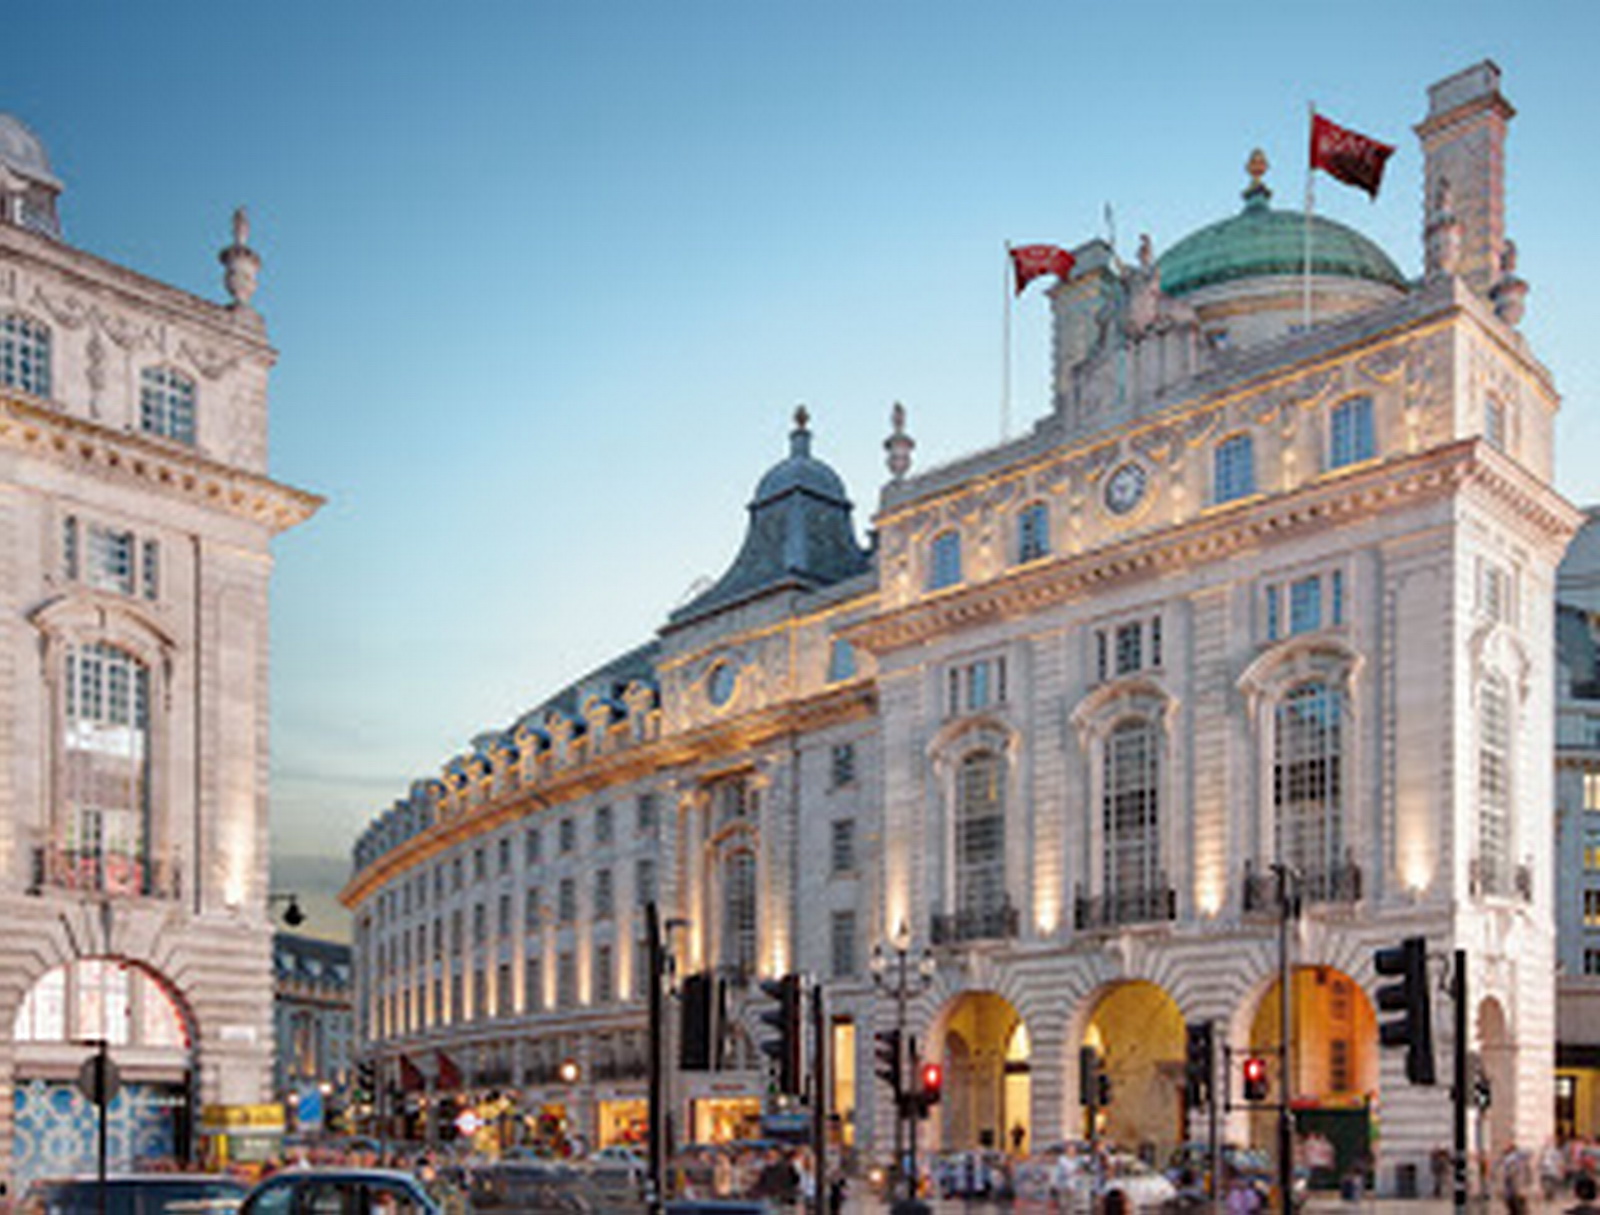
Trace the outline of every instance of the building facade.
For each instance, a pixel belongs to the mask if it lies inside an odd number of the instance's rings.
[[[345,1122],[353,1091],[354,1040],[352,1010],[353,979],[350,945],[281,931],[273,939],[275,1068],[274,1093],[295,1115],[295,1129],[304,1132],[320,1131]]]
[[[319,501],[267,476],[268,374],[276,356],[251,301],[260,264],[241,211],[222,259],[230,302],[220,305],[157,282],[66,243],[56,206],[61,189],[40,140],[14,117],[0,115],[0,681],[0,990],[1,1170],[19,1186],[35,1174],[92,1168],[95,1114],[73,1086],[92,1039],[105,1039],[123,1082],[110,1110],[114,1166],[189,1153],[204,1106],[249,1106],[269,1099],[272,1076],[271,975],[267,888],[267,615],[271,538],[309,516]]]
[[[944,1063],[944,1096],[923,1136],[936,1147],[1029,1150],[1086,1134],[1077,1075],[1083,1047],[1097,1051],[1116,1094],[1095,1116],[1102,1134],[1159,1156],[1205,1126],[1184,1093],[1185,1026],[1208,1021],[1229,1058],[1267,1057],[1273,1099],[1288,1090],[1301,1132],[1328,1138],[1341,1171],[1375,1148],[1379,1185],[1404,1190],[1451,1135],[1444,1090],[1409,1084],[1400,1055],[1379,1049],[1373,952],[1421,934],[1433,956],[1468,951],[1471,1035],[1499,1094],[1482,1128],[1489,1148],[1541,1142],[1552,1130],[1554,907],[1551,848],[1552,610],[1556,565],[1580,517],[1550,486],[1556,388],[1518,330],[1526,295],[1504,227],[1503,145],[1512,110],[1486,62],[1433,86],[1417,133],[1425,162],[1421,277],[1408,280],[1384,251],[1344,224],[1272,207],[1264,156],[1252,155],[1242,211],[1129,263],[1091,241],[1051,296],[1054,409],[1020,439],[914,474],[904,412],[896,406],[870,549],[857,544],[844,485],[813,452],[808,417],[798,415],[789,453],[759,481],[743,547],[722,580],[668,617],[653,641],[491,734],[376,820],[358,843],[345,900],[357,916],[358,1033],[418,1084],[412,1102],[482,1100],[459,1056],[498,1061],[494,1099],[526,1128],[546,1116],[608,1142],[607,1108],[637,1108],[644,1078],[600,1081],[594,1058],[643,1034],[639,905],[653,896],[666,920],[690,1069],[673,1069],[672,1106],[680,1140],[741,1137],[773,1125],[752,978],[800,970],[824,980],[840,1134],[867,1152],[887,1155],[893,1120],[886,1087],[873,1081],[874,1038],[901,1014],[868,959],[918,958],[903,1011],[923,1056]],[[1289,932],[1290,1071],[1279,1071],[1279,871],[1303,907]],[[1272,1122],[1218,1065],[1229,1138],[1271,1144]],[[1453,1018],[1440,1003],[1435,1046],[1446,1061]]]

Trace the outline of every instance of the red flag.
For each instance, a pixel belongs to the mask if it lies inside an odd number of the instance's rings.
[[[1054,274],[1063,280],[1069,277],[1076,261],[1071,253],[1055,245],[1035,244],[1016,247],[1009,249],[1015,276],[1015,294],[1020,295],[1030,281],[1044,274]]]
[[[400,1054],[399,1059],[400,1087],[402,1091],[407,1093],[423,1091],[426,1087],[425,1077],[421,1071],[410,1059],[406,1054]]]
[[[1388,158],[1395,152],[1394,146],[1383,143],[1342,127],[1313,112],[1310,145],[1310,164],[1312,169],[1322,169],[1337,180],[1364,190],[1375,200]]]
[[[439,1090],[457,1090],[461,1088],[463,1083],[460,1070],[450,1057],[442,1051],[437,1051],[438,1066],[437,1083]]]

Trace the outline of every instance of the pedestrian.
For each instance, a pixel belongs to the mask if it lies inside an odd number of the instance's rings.
[[[1507,1149],[1500,1160],[1500,1180],[1502,1196],[1505,1203],[1508,1215],[1528,1215],[1528,1193],[1530,1186],[1529,1166],[1525,1155],[1512,1143]]]
[[[1435,1147],[1430,1156],[1430,1161],[1433,1189],[1433,1198],[1443,1198],[1446,1181],[1450,1171],[1451,1161],[1451,1154],[1442,1144]]]
[[[1571,1207],[1567,1208],[1565,1215],[1600,1215],[1600,1206],[1596,1206],[1597,1185],[1594,1177],[1589,1174],[1581,1174],[1574,1183],[1574,1192],[1579,1201]]]

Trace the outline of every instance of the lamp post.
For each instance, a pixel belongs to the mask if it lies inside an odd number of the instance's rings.
[[[1279,933],[1278,950],[1280,998],[1280,1090],[1278,1106],[1278,1181],[1282,1215],[1291,1215],[1293,1208],[1293,1138],[1291,1037],[1293,1030],[1293,967],[1290,926],[1300,915],[1299,872],[1289,863],[1277,862],[1272,866],[1277,879],[1277,895],[1279,911]]]
[[[282,922],[291,929],[300,927],[308,918],[299,903],[297,893],[291,892],[282,893],[268,893],[269,912],[273,904],[281,902],[285,904],[282,914]]]
[[[900,1050],[905,1053],[907,1044],[906,1027],[907,1003],[931,986],[938,965],[931,950],[926,947],[913,958],[908,930],[903,922],[893,941],[877,943],[873,949],[870,968],[875,986],[895,1000],[897,1040]],[[909,1170],[905,1170],[905,1113],[897,1099],[894,1114],[894,1176],[906,1176],[904,1201],[907,1205],[916,1203],[915,1126],[911,1129]],[[902,1076],[909,1077],[916,1062],[914,1058],[908,1062],[902,1053],[899,1071]]]

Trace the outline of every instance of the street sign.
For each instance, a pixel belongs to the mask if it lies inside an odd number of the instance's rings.
[[[77,1086],[85,1098],[95,1105],[109,1105],[120,1089],[120,1071],[109,1057],[97,1053],[86,1058],[78,1073]]]

